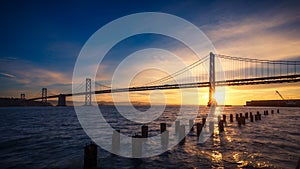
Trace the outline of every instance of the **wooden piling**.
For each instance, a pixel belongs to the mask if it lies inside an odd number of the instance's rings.
[[[192,119],[190,119],[189,122],[189,127],[190,131],[194,131],[194,126],[193,128],[194,124],[194,120]]]
[[[258,119],[258,115],[256,113],[255,117],[255,121],[259,120]]]
[[[178,120],[176,121],[175,122],[175,133],[178,134],[179,132],[180,125],[180,121]]]
[[[169,142],[169,131],[165,130],[161,135],[161,144],[163,147],[167,147]]]
[[[236,121],[238,121],[239,116],[240,115],[236,114]]]
[[[181,125],[179,131],[179,144],[182,145],[184,144],[185,140],[185,126],[183,125]]]
[[[214,123],[215,122],[211,121],[209,123],[209,129],[210,133],[212,133],[213,135],[214,131]]]
[[[166,131],[166,123],[160,123],[160,133],[164,133],[162,132]]]
[[[245,117],[241,117],[241,122],[244,126],[245,124]]]
[[[141,129],[142,129],[142,137],[144,138],[148,138],[148,126],[147,125],[143,125]]]
[[[238,117],[237,121],[239,126],[241,126],[242,123],[241,120],[242,117]]]
[[[220,115],[217,117],[219,122],[221,120],[221,116]]]
[[[197,136],[200,136],[200,134],[202,130],[202,127],[205,126],[200,123],[196,123],[197,132]]]
[[[230,114],[230,122],[233,122],[233,116],[234,115]]]
[[[97,168],[97,145],[95,143],[91,143],[91,144],[85,146],[84,149],[84,169],[93,169]]]
[[[250,114],[250,122],[253,122],[253,116],[254,115]]]
[[[120,150],[120,130],[115,130],[113,131],[112,142],[112,153],[117,154]]]
[[[271,110],[271,114],[274,114],[274,110]]]
[[[245,113],[245,118],[248,119],[248,112]]]
[[[278,115],[280,112],[278,108],[277,111]]]
[[[134,135],[132,138],[132,156],[133,158],[137,158],[142,157],[142,147],[143,139],[142,141],[143,136],[139,135]]]
[[[223,122],[226,123],[226,115],[223,114]]]
[[[206,122],[206,118],[202,118],[202,122],[203,126],[204,126]]]
[[[220,120],[218,124],[219,132],[223,132],[224,130],[224,124],[223,120]]]
[[[300,156],[297,163],[296,169],[300,169]]]

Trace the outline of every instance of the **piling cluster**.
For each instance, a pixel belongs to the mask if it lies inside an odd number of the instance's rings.
[[[246,124],[246,119],[250,121],[251,122],[257,121],[261,120],[261,115],[259,111],[257,111],[256,114],[254,114],[251,112],[246,112],[243,116],[243,113],[236,113],[235,116],[236,121],[239,127]],[[221,123],[226,123],[226,115],[223,115],[223,120],[220,120],[218,125],[219,127],[219,131],[224,131],[224,125]],[[230,120],[228,120],[232,123],[234,121],[233,114],[230,114]],[[269,115],[269,111],[268,110],[264,110],[264,115],[267,116]],[[271,114],[274,114],[274,110],[271,110]],[[278,114],[280,112],[278,108],[277,111]]]
[[[142,149],[143,143],[148,137],[148,126],[144,124],[141,128],[141,135],[135,134],[137,135],[132,136],[132,156],[136,158],[142,157]],[[84,169],[92,169],[97,167],[97,145],[93,143],[85,146],[84,149]],[[246,112],[243,116],[243,113],[235,113],[235,119],[238,125],[239,126],[246,125],[246,119],[252,122],[261,120],[261,114],[258,110],[255,115],[251,112]],[[162,148],[167,148],[169,141],[169,132],[167,129],[167,123],[160,123],[161,142]],[[175,123],[175,132],[178,136],[179,145],[183,145],[185,141],[185,135],[186,137],[185,129],[185,125],[181,125],[178,119]],[[120,130],[114,130],[112,137],[112,153],[117,154],[120,150]],[[196,126],[196,133],[197,137],[199,137],[204,126],[206,122],[206,118],[202,118],[202,123],[199,122],[194,124],[194,120],[189,120],[189,124],[190,132],[194,132]],[[227,122],[227,118],[226,115],[223,115],[221,120],[221,116],[218,116],[218,126],[219,132],[224,132],[224,126]],[[209,122],[208,126],[210,133],[214,133],[214,122]],[[229,114],[229,122],[232,123],[234,122],[234,118],[233,114]],[[263,113],[264,116],[268,116],[270,111],[266,110]],[[271,114],[274,114],[274,110],[271,110]],[[277,113],[280,113],[279,109],[277,109]]]

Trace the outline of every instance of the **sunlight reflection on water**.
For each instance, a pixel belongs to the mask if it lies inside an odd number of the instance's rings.
[[[239,127],[234,119],[233,124],[228,120],[224,126],[225,132],[219,132],[215,123],[213,135],[206,142],[199,144],[195,132],[188,133],[185,144],[181,146],[176,146],[172,149],[161,155],[149,158],[142,159],[139,163],[131,159],[114,156],[100,148],[98,151],[98,163],[104,168],[132,168],[136,167],[145,168],[159,168],[163,167],[168,168],[295,168],[299,155],[300,147],[299,118],[300,120],[299,108],[280,108],[280,114],[276,114],[267,116],[262,116],[262,120],[252,122],[246,121],[246,125]],[[70,107],[61,108],[49,107],[44,107],[40,108],[0,108],[0,130],[1,134],[0,147],[0,168],[82,168],[83,160],[83,146],[90,141],[78,122],[74,110]],[[140,125],[133,125],[129,122],[122,121],[114,116],[115,109],[108,106],[103,108],[108,122],[113,126],[119,123],[123,125],[122,129],[124,133],[130,135],[135,132],[140,133]],[[152,136],[159,133],[159,122],[167,122],[168,130],[175,130],[171,126],[171,122],[176,116],[176,107],[171,107],[166,110],[168,116],[156,120],[153,124],[149,125],[149,135]],[[273,108],[234,107],[225,107],[224,111],[219,115],[226,114],[228,118],[230,114],[242,113],[259,111],[262,112],[266,109],[278,109]],[[198,118],[194,121],[201,122],[202,117],[206,116],[208,108],[203,106],[200,110]]]

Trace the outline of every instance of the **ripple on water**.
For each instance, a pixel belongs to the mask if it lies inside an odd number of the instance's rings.
[[[105,150],[99,148],[98,153],[98,165],[105,168],[215,168],[295,168],[298,159],[300,148],[299,118],[300,120],[299,108],[280,108],[280,114],[275,114],[263,117],[261,121],[257,121],[252,123],[248,121],[245,126],[238,127],[235,121],[231,123],[228,121],[225,125],[225,131],[209,138],[206,142],[199,144],[195,133],[191,133],[186,138],[186,143],[182,146],[176,146],[172,149],[158,156],[138,160],[116,156],[111,154]],[[83,164],[83,146],[90,142],[90,138],[85,134],[78,122],[76,114],[72,107],[58,108],[52,107],[30,108],[0,108],[0,131],[1,135],[0,144],[0,168],[82,168]],[[108,121],[113,127],[121,129],[121,132],[130,135],[141,132],[140,127],[141,124],[126,120],[122,120],[121,116],[112,106],[104,106],[102,112]],[[178,110],[178,107],[173,106],[167,108],[164,114],[153,122],[149,124],[149,136],[156,136],[160,131],[159,123],[166,122],[169,130]],[[234,113],[234,121],[235,119],[235,113],[250,112],[256,113],[258,111],[269,110],[272,108],[236,107],[225,107],[224,112],[228,117],[230,113]],[[208,107],[202,107],[199,112],[197,121],[201,122],[203,117],[208,113]],[[192,112],[193,108],[190,106],[186,113]]]

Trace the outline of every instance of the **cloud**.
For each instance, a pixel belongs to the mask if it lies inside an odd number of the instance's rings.
[[[1,65],[1,69],[11,73],[0,72],[0,77],[5,77],[9,78],[3,87],[3,90],[8,91],[13,91],[10,96],[18,96],[19,91],[26,91],[26,94],[29,98],[33,93],[37,93],[44,87],[50,88],[49,91],[56,93],[60,91],[65,91],[71,89],[71,85],[72,73],[70,72],[61,72],[50,70],[45,69],[26,61],[17,60],[12,63]],[[3,93],[2,94],[8,95],[7,92]]]
[[[290,16],[290,14],[286,14],[278,13],[271,17],[264,16],[264,14],[246,17],[231,21],[221,21],[217,24],[207,25],[201,27],[207,34],[208,36],[213,42],[216,47],[217,51],[222,54],[234,55],[253,58],[274,59],[274,60],[291,58],[300,55],[299,44],[300,46],[300,40],[299,25],[295,25],[300,19],[300,15]]]
[[[38,68],[32,68],[31,70],[23,72],[18,72],[19,76],[20,74],[22,78],[29,79],[31,80],[31,83],[35,83],[41,86],[48,86],[54,84],[70,84],[70,76],[63,73],[59,72],[52,71]]]
[[[15,78],[15,76],[11,74],[0,72],[0,78],[2,75],[2,77]]]

